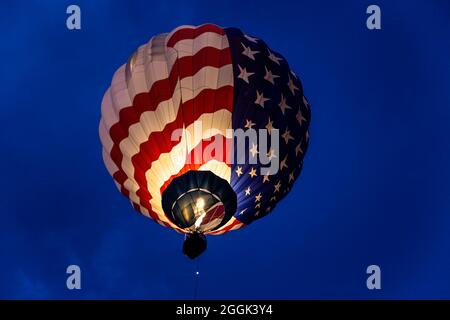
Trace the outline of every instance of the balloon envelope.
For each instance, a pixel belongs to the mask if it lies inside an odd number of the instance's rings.
[[[211,24],[198,26],[181,26],[168,33],[155,36],[135,51],[126,63],[117,70],[102,102],[102,116],[99,127],[104,162],[118,189],[129,199],[136,210],[162,225],[184,233],[220,234],[241,228],[268,214],[291,189],[301,170],[309,139],[310,110],[299,78],[290,68],[285,58],[267,46],[263,40],[246,34],[236,28],[224,28]]]

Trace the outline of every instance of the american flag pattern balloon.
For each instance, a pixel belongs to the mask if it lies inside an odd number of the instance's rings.
[[[186,234],[198,228],[205,234],[221,234],[241,228],[268,214],[289,191],[300,174],[309,140],[310,107],[304,95],[300,79],[290,68],[286,59],[260,39],[246,34],[236,28],[222,28],[210,23],[199,26],[181,26],[168,33],[155,36],[135,51],[126,63],[117,70],[103,98],[99,131],[102,144],[104,162],[118,189],[128,198],[137,211],[162,225]],[[248,161],[242,163],[230,160],[230,150],[224,149],[225,155],[217,153],[196,161],[189,161],[196,150],[203,150],[214,141],[222,140],[225,146],[232,138],[228,129],[265,129],[269,135],[275,129],[280,133],[277,153],[270,149],[268,156],[280,162],[277,172],[261,175],[262,164]],[[257,142],[245,146],[250,157],[256,157],[261,151]],[[203,127],[201,134],[195,134],[195,123],[200,121]],[[178,129],[182,133],[178,139],[172,139],[173,132]],[[207,202],[199,198],[195,195],[203,195]]]

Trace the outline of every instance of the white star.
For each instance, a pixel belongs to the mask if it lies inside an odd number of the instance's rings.
[[[259,216],[260,212],[259,209],[255,214],[256,217]],[[256,207],[255,206],[255,208],[256,208]]]
[[[247,209],[248,208],[244,208],[244,209],[240,211],[240,215],[242,215]]]
[[[275,153],[275,151],[272,147],[267,154],[267,157],[269,157],[269,159],[275,158],[277,157]]]
[[[301,109],[299,109],[296,115],[296,118],[300,125],[301,126],[303,121],[306,121],[306,118],[304,118],[300,110]]]
[[[289,181],[287,182],[290,182],[294,180],[294,174],[292,171],[289,175]]]
[[[260,94],[258,91],[256,91],[257,95],[255,102],[255,104],[256,104],[260,105],[263,109],[264,107],[264,103],[269,100],[270,100],[269,98],[265,98],[263,95],[263,93]]]
[[[306,107],[309,108],[309,103],[306,99],[304,95],[303,98],[303,102]]]
[[[252,155],[252,157],[255,157],[257,153],[258,154],[259,153],[257,149],[257,145],[252,143],[252,148],[249,150]]]
[[[239,78],[243,80],[247,83],[249,83],[249,76],[253,75],[255,73],[251,72],[247,72],[246,68],[242,68],[239,64],[238,66],[240,71],[240,75],[239,73],[238,78]]]
[[[270,206],[266,208],[266,212],[268,212],[272,209],[271,208]]]
[[[245,190],[245,194],[246,196],[250,195],[251,191],[250,187],[249,187]]]
[[[251,177],[252,178],[256,176],[257,176],[256,169],[252,167],[251,172],[250,170],[249,174]]]
[[[288,109],[292,109],[291,107],[287,105],[286,100],[283,95],[282,93],[281,96],[281,102],[280,100],[279,106],[284,116],[285,112],[285,110]]]
[[[289,75],[288,78],[289,78],[288,85],[288,86],[293,96],[294,94],[295,96],[295,90],[299,90],[299,88],[294,85],[296,84],[294,84],[292,79]]]
[[[250,47],[251,46],[247,47],[242,43],[240,44],[243,46],[244,50],[242,53],[244,55],[253,60],[255,60],[254,54],[259,53],[259,51],[252,51]]]
[[[296,146],[295,150],[296,156],[298,156],[298,152],[299,153],[303,154],[303,152],[301,148],[301,144],[302,142],[301,140],[297,146]]]
[[[261,203],[257,203],[255,206],[255,210],[256,209],[261,207]]]
[[[283,60],[283,59],[278,57],[275,55],[269,50],[268,49],[269,53],[269,57],[268,55],[269,59],[270,59],[277,64],[280,65],[279,61]]]
[[[239,165],[235,171],[238,177],[239,177],[243,174],[242,170],[242,166],[241,168]]]
[[[254,123],[250,120],[246,119],[246,125],[244,127],[248,129],[250,129],[256,124]]]
[[[282,171],[283,169],[288,167],[286,163],[287,161],[288,155],[286,155],[284,159],[280,162],[280,170]]]
[[[272,84],[274,84],[274,79],[279,77],[278,75],[274,75],[270,70],[269,71],[265,65],[265,69],[266,75],[265,73],[264,79],[268,81]]]
[[[279,180],[278,183],[275,185],[274,186],[275,189],[274,192],[279,192],[280,190],[281,184]]]
[[[261,192],[259,194],[255,196],[255,202],[259,202],[260,201],[262,197]]]
[[[276,197],[274,196],[273,195],[270,199],[270,201],[276,201]]]
[[[270,120],[270,116],[267,124],[265,127],[268,131],[269,135],[271,134],[272,129],[274,129],[273,125],[273,121]]]
[[[264,175],[263,179],[263,183],[271,181],[269,179],[269,175]]]
[[[250,36],[248,35],[244,35],[245,38],[252,42],[257,43],[258,39]]]
[[[282,136],[285,141],[286,144],[288,144],[289,140],[294,140],[294,139],[290,134],[290,132],[287,127],[286,130],[284,134]]]

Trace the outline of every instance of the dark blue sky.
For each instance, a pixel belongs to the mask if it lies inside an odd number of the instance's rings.
[[[450,298],[450,4],[447,0],[397,1],[345,1],[345,5],[332,1],[258,1],[257,5],[246,1],[215,2],[190,1],[2,1],[0,7],[1,176],[0,195],[0,298],[147,298],[152,299],[193,298],[195,264],[181,254],[182,236],[135,213],[127,201],[116,189],[102,162],[101,149],[97,131],[102,97],[115,71],[137,47],[156,34],[169,31],[178,25],[211,22],[225,27],[234,26],[263,39],[273,48],[284,55],[303,82],[305,92],[312,106],[311,142],[301,176],[292,191],[269,216],[240,231],[217,237],[209,237],[209,249],[200,259],[200,298]],[[373,292],[366,289],[366,266],[377,263],[382,269],[382,291]],[[382,9],[382,31],[369,31],[365,26],[367,5],[377,3]],[[74,2],[82,9],[82,31],[66,30],[66,7]],[[82,269],[82,291],[67,291],[65,268],[77,263]]]

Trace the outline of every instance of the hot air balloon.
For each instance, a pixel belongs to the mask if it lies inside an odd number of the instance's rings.
[[[309,139],[310,107],[304,95],[301,82],[282,55],[268,47],[263,40],[246,34],[236,28],[222,28],[210,23],[198,26],[181,26],[168,33],[158,34],[137,49],[115,73],[110,86],[103,97],[99,132],[103,148],[104,162],[117,187],[130,201],[135,210],[159,223],[185,235],[183,251],[189,258],[195,258],[206,249],[206,235],[220,235],[243,227],[267,215],[291,189],[301,171]]]

